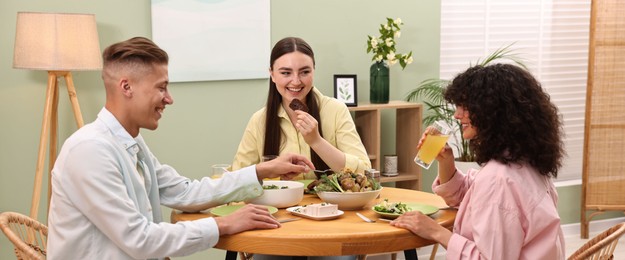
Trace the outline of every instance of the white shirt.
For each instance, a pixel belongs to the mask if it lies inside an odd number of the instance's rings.
[[[254,165],[225,175],[220,179],[203,178],[199,180],[191,180],[178,174],[172,167],[160,163],[151,152],[140,135],[133,139],[110,112],[103,108],[94,122],[84,126],[67,139],[62,148],[52,171],[52,196],[48,224],[49,230],[47,251],[49,259],[144,259],[186,255],[213,247],[218,242],[219,234],[215,220],[211,218],[174,223],[163,222],[160,205],[191,212],[203,210],[232,201],[241,201],[261,194],[262,188],[258,181]],[[137,169],[137,160],[143,160],[144,172],[143,183]]]

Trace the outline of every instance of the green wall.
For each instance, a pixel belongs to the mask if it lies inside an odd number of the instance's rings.
[[[368,100],[368,71],[371,56],[366,53],[366,35],[377,34],[377,27],[388,17],[401,17],[405,24],[402,28],[402,37],[399,41],[399,52],[413,51],[415,62],[402,71],[398,65],[391,69],[391,99],[400,99],[421,80],[438,76],[440,4],[438,0],[411,1],[407,0],[385,2],[366,0],[320,0],[314,1],[292,0],[271,0],[271,39],[273,43],[285,36],[299,36],[308,41],[316,52],[316,67],[315,84],[326,95],[333,96],[332,74],[358,74],[358,102]],[[98,24],[101,49],[113,43],[136,36],[151,36],[150,1],[126,1],[30,0],[0,2],[0,108],[0,211],[16,211],[28,215],[30,205],[45,94],[46,75],[44,71],[17,70],[12,68],[12,62],[16,15],[18,11],[94,13]],[[198,178],[208,173],[210,164],[231,162],[249,116],[263,105],[268,87],[268,79],[179,83],[170,84],[170,89],[175,101],[173,106],[167,108],[156,132],[143,130],[142,134],[161,161],[177,168],[181,174],[193,178]],[[98,72],[74,72],[74,80],[85,122],[91,122],[104,103],[104,92]],[[579,222],[579,186],[559,189],[561,199],[560,210],[564,223]],[[61,143],[76,129],[63,82],[61,89],[59,115],[59,137]],[[383,115],[383,154],[394,154],[394,118],[390,112]],[[183,259],[217,259],[223,257],[223,251],[212,249]],[[0,236],[0,259],[12,259],[12,248],[5,236]],[[429,184],[434,178],[435,170],[424,173],[424,190],[430,191]],[[45,196],[40,211],[45,212]],[[39,220],[45,220],[45,213],[40,213]]]
[[[332,74],[358,74],[358,101],[368,100],[368,72],[371,56],[366,53],[366,35],[377,34],[377,27],[388,17],[401,17],[405,24],[399,44],[399,52],[411,50],[416,61],[402,72],[398,65],[391,69],[391,99],[401,99],[418,81],[438,75],[438,23],[439,4],[437,0],[417,1],[403,0],[384,5],[380,1],[346,0],[319,0],[315,1],[271,0],[271,44],[286,36],[299,36],[308,41],[316,52],[316,65],[315,85],[326,95],[333,95]],[[30,205],[45,94],[46,75],[44,71],[17,70],[12,68],[16,13],[20,11],[94,13],[97,20],[101,49],[113,43],[136,36],[151,36],[150,1],[127,1],[29,0],[29,1],[0,1],[0,74],[0,117],[2,124],[0,130],[0,211],[14,211],[28,214]],[[161,161],[175,166],[182,174],[192,178],[198,178],[208,173],[210,164],[231,162],[245,126],[251,114],[264,105],[268,84],[268,79],[178,83],[171,84],[170,89],[175,101],[173,106],[167,108],[157,131],[142,131],[143,135]],[[93,121],[104,102],[104,90],[98,72],[74,72],[74,80],[85,122]],[[60,88],[59,127],[61,143],[76,129],[64,84]],[[184,259],[220,259],[224,251],[212,249]],[[0,236],[0,259],[12,259],[11,246],[4,236]],[[387,145],[382,148],[390,154],[394,147]],[[392,128],[384,139],[392,140]],[[384,119],[390,125],[394,119],[389,117]],[[41,207],[40,212],[45,212],[45,207]],[[38,218],[46,219],[43,213]]]

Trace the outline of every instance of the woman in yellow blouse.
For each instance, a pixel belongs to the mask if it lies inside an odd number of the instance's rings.
[[[338,171],[348,167],[358,173],[371,168],[371,164],[346,105],[338,100],[325,96],[313,86],[313,79],[315,68],[314,54],[311,48],[304,40],[294,37],[287,37],[276,43],[272,50],[270,61],[270,77],[268,97],[266,106],[254,113],[248,123],[234,159],[232,166],[234,170],[258,163],[264,155],[279,155],[285,153],[294,153],[306,156],[314,163],[316,169],[320,170],[331,169]],[[303,110],[294,110],[288,106],[295,98],[305,104]],[[315,175],[307,172],[306,176],[299,176],[295,179],[312,179]]]

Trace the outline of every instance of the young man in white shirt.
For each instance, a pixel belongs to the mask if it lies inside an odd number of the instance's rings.
[[[192,180],[179,175],[173,167],[161,163],[150,151],[139,132],[141,128],[155,130],[166,106],[173,104],[173,99],[168,90],[168,54],[147,38],[137,37],[110,46],[104,50],[102,76],[106,90],[106,103],[95,121],[83,127],[66,140],[52,171],[52,198],[49,216],[48,259],[147,259],[186,255],[213,247],[221,236],[253,229],[279,228],[279,224],[263,206],[248,205],[228,216],[181,222],[174,224],[163,222],[159,206],[163,205],[179,210],[195,212],[233,201],[240,201],[260,195],[262,191],[261,179],[278,177],[289,178],[314,167],[310,161],[299,155],[287,155],[271,161],[244,168],[226,175],[219,179],[203,178],[199,180]]]

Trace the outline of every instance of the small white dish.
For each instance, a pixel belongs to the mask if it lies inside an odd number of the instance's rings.
[[[296,206],[294,207],[290,207],[286,209],[289,212],[294,215],[298,216],[315,220],[325,220],[334,219],[339,217],[345,213],[341,210],[337,210],[337,213],[332,215],[320,216],[314,216],[306,214],[303,211],[304,206]]]

